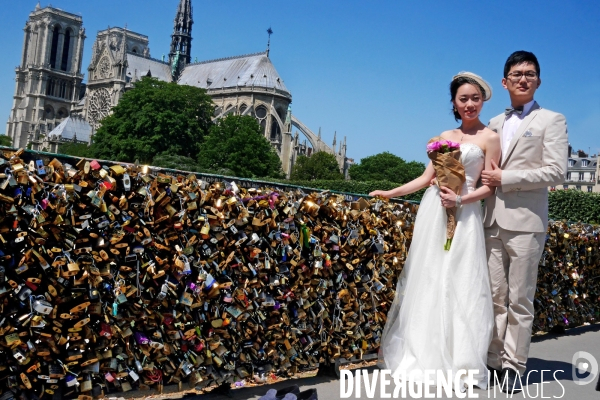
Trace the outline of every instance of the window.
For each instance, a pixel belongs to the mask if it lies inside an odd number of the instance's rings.
[[[584,172],[579,172],[579,181],[583,181],[584,179]]]
[[[569,181],[571,180],[571,172],[567,172],[567,175],[566,180]]]
[[[582,167],[587,167],[589,162],[589,160],[582,160]]]
[[[576,186],[576,190],[581,191],[581,187],[582,186],[578,185]]]
[[[260,119],[265,118],[267,114],[267,111],[265,107],[261,106],[257,107],[255,112],[256,116]]]
[[[569,159],[569,166],[572,167],[575,165],[575,160],[571,159]]]
[[[61,66],[60,70],[67,71],[69,56],[69,50],[71,35],[71,30],[69,29],[68,28],[64,35],[63,50],[61,62]]]
[[[595,181],[595,172],[592,172],[590,177],[590,181],[593,181],[591,182]]]
[[[53,32],[51,45],[50,60],[50,64],[51,68],[56,68],[57,56],[58,43],[60,28],[57,24],[54,28]]]
[[[587,190],[588,192],[592,192],[593,187],[591,186],[587,186]]]
[[[568,185],[563,185],[563,189],[566,190],[568,189]]]
[[[281,130],[277,122],[273,117],[272,121],[270,133],[270,139],[273,140],[279,140],[281,135]]]

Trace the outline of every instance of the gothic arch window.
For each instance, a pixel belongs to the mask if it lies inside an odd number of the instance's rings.
[[[221,107],[216,107],[214,111],[214,116],[217,117],[221,114],[222,110]]]
[[[267,113],[267,109],[263,106],[261,105],[255,109],[255,114],[257,118],[262,119],[266,117]]]
[[[60,81],[59,86],[59,90],[58,97],[65,98],[66,96],[66,82],[64,81]]]
[[[248,109],[246,108],[248,108],[246,104],[242,103],[239,109],[240,116],[241,115]]]
[[[90,96],[89,111],[89,116],[91,125],[96,129],[99,127],[101,120],[105,118],[109,114],[111,106],[111,100],[109,91],[105,88],[95,90]]]
[[[267,110],[263,105],[259,105],[261,106],[256,107],[254,112],[255,116],[258,120],[259,123],[261,127],[261,131],[263,135],[266,133],[266,122]]]
[[[50,67],[52,68],[56,68],[57,56],[60,28],[59,24],[55,25],[53,31],[51,47],[50,60]]]
[[[56,82],[54,78],[49,78],[47,82],[46,89],[46,95],[50,96],[54,96],[54,93]]]
[[[70,49],[71,35],[72,33],[71,29],[67,29],[64,35],[63,49],[61,62],[61,66],[60,70],[67,71]]]
[[[281,130],[279,125],[276,119],[274,117],[272,120],[270,132],[270,139],[273,140],[279,140],[281,136]]]
[[[262,134],[264,135],[266,127],[266,119],[262,119],[261,121],[260,119],[260,125]]]

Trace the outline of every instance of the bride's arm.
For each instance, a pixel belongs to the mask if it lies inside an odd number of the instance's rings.
[[[435,174],[431,161],[429,163],[423,174],[419,177],[403,185],[391,190],[387,191],[377,190],[368,194],[371,196],[380,196],[388,198],[403,196],[413,193],[428,186],[432,178],[434,178]]]
[[[490,131],[488,140],[486,141],[485,164],[485,170],[492,170],[492,159],[496,165],[500,162],[501,152],[501,146],[499,136],[495,132]],[[468,204],[487,198],[495,192],[495,187],[484,185],[471,192],[461,196],[461,204]],[[441,188],[441,192],[442,204],[446,207],[454,207],[455,205],[456,194],[447,188]]]

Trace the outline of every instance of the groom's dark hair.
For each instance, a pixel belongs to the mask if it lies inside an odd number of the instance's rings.
[[[524,63],[530,63],[535,66],[538,77],[540,76],[540,68],[539,63],[536,56],[532,53],[527,51],[519,50],[521,51],[516,51],[511,54],[506,61],[504,68],[504,78],[507,78],[508,73],[513,66],[518,65]]]

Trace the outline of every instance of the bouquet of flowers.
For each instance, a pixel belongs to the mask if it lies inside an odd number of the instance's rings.
[[[436,185],[447,187],[459,196],[463,185],[466,179],[464,168],[460,160],[461,152],[459,143],[448,141],[440,137],[434,137],[427,143],[427,153],[432,162],[436,176]],[[451,208],[446,208],[447,218],[447,228],[446,232],[447,240],[444,246],[445,251],[449,251],[456,228],[456,207]]]

